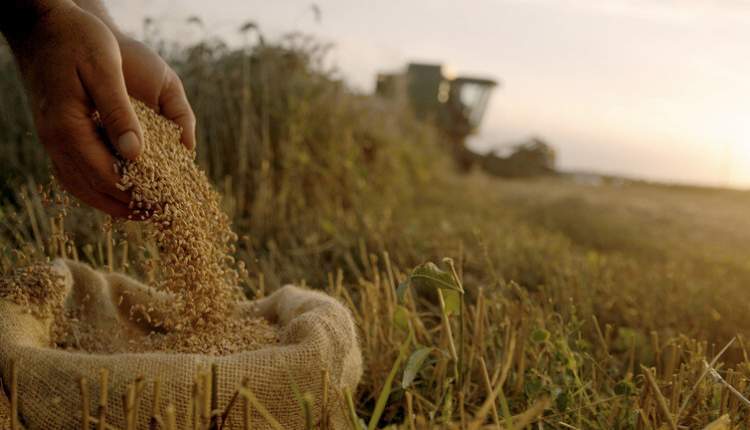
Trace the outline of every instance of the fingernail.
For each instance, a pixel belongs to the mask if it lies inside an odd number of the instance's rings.
[[[117,148],[121,156],[127,159],[134,159],[140,154],[141,144],[136,133],[132,131],[128,131],[120,136],[118,139]]]

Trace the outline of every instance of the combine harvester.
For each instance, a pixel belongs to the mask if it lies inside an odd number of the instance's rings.
[[[492,79],[461,76],[454,76],[441,65],[434,64],[409,63],[404,72],[394,73],[381,73],[377,75],[376,94],[385,98],[408,102],[419,119],[434,122],[450,147],[458,168],[463,171],[468,171],[477,160],[477,156],[466,147],[467,138],[478,131],[493,89],[498,86],[498,82]]]

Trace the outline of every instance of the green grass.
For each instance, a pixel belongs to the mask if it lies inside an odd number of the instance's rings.
[[[747,396],[750,368],[744,335],[750,328],[745,312],[750,302],[750,193],[636,183],[584,185],[564,177],[510,181],[454,173],[433,128],[416,122],[403,107],[353,93],[323,66],[324,48],[297,36],[278,43],[231,50],[214,41],[166,52],[182,75],[198,117],[199,161],[225,196],[224,204],[242,238],[237,254],[252,271],[244,286],[250,296],[293,281],[326,290],[350,306],[360,329],[366,372],[352,400],[353,414],[370,428],[399,425],[405,428],[454,427],[594,429],[701,428],[726,413],[738,428],[750,426],[750,410],[723,385],[706,375],[704,360],[710,363],[723,347],[736,339],[713,365],[728,382]],[[46,180],[45,158],[33,137],[13,69],[5,59],[0,64],[0,170],[4,175],[0,213],[0,267],[6,271],[19,262],[18,249],[40,258],[74,250],[82,260],[106,267],[107,239],[98,230],[103,219],[83,207],[69,212],[63,228],[53,209],[45,208],[29,182]],[[137,227],[114,241],[115,267],[138,275]],[[399,298],[398,286],[409,279],[413,268],[427,261],[439,262],[443,283],[412,281]],[[464,294],[434,286],[460,283]],[[120,263],[124,246],[130,247],[128,268]],[[442,258],[453,258],[455,274]]]

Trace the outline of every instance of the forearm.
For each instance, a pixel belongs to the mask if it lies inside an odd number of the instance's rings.
[[[124,37],[100,0],[0,0],[0,31],[12,45],[22,41],[28,34],[37,22],[53,9],[60,6],[68,6],[75,5],[100,19],[112,32],[119,39]]]
[[[2,33],[11,45],[13,45],[23,40],[30,32],[33,27],[50,11],[57,7],[72,4],[71,0],[5,0],[0,3],[0,33]]]

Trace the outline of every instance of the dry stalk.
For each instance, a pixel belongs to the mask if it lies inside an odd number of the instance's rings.
[[[642,365],[641,364],[641,368],[646,377],[649,384],[657,399],[658,405],[662,413],[666,418],[669,425],[672,430],[677,430],[677,424],[674,418],[671,413],[666,399],[663,395],[653,374],[652,370]]]
[[[80,392],[81,396],[81,403],[82,421],[81,430],[90,430],[90,398],[88,382],[86,378],[81,378],[79,381]]]
[[[123,408],[126,425],[126,430],[134,430],[134,419],[133,415],[135,402],[136,388],[134,384],[129,384],[127,387],[126,392],[123,396]]]
[[[161,382],[158,378],[154,380],[153,387],[153,399],[151,415],[150,424],[150,430],[158,430],[160,423],[163,425],[161,418],[160,412],[161,392]]]
[[[328,428],[328,410],[329,406],[328,404],[329,400],[328,396],[329,396],[328,390],[329,390],[330,379],[329,370],[325,368],[322,372],[322,381],[323,387],[321,407],[321,423],[320,428],[324,429]]]
[[[252,430],[252,404],[247,396],[243,396],[243,426],[244,430]]]
[[[480,357],[479,360],[482,373],[483,379],[488,396],[492,395],[493,389],[489,377],[489,375],[484,357]],[[492,408],[493,420],[495,424],[497,430],[501,429],[496,403],[492,401]]]
[[[210,423],[209,428],[212,430],[217,430],[220,424],[218,421],[220,418],[220,413],[218,405],[218,381],[219,377],[218,372],[218,365],[212,362],[210,369],[210,390],[211,394],[210,399],[210,410],[209,414],[210,418]]]
[[[100,369],[100,378],[99,382],[100,386],[98,415],[97,430],[107,430],[106,417],[107,412],[108,394],[108,381],[109,373],[107,369]]]
[[[406,399],[407,407],[407,424],[409,430],[416,430],[414,418],[413,403],[413,396],[410,391],[406,391],[405,395]]]
[[[176,419],[176,414],[174,405],[170,403],[165,410],[166,420],[166,426],[167,430],[177,430]]]
[[[11,363],[10,390],[10,420],[11,430],[19,430],[18,413],[18,368],[17,363],[14,359]]]
[[[265,407],[262,403],[258,401],[258,400],[250,389],[246,387],[240,389],[241,395],[247,399],[247,400],[252,406],[265,420],[270,427],[274,430],[284,430],[283,426],[279,423]]]
[[[693,386],[691,390],[685,398],[681,406],[676,415],[676,421],[679,422],[680,418],[687,407],[691,398],[697,390],[699,386],[703,379],[707,376],[709,372],[709,368],[713,368],[716,364],[720,358],[729,348],[734,342],[738,338],[734,337],[722,349],[711,361],[707,369],[706,367],[703,372]]]
[[[716,382],[724,386],[730,392],[740,400],[745,406],[750,407],[750,401],[740,392],[732,385],[727,382],[709,363],[704,360],[703,363],[705,368],[708,373],[714,380]]]

